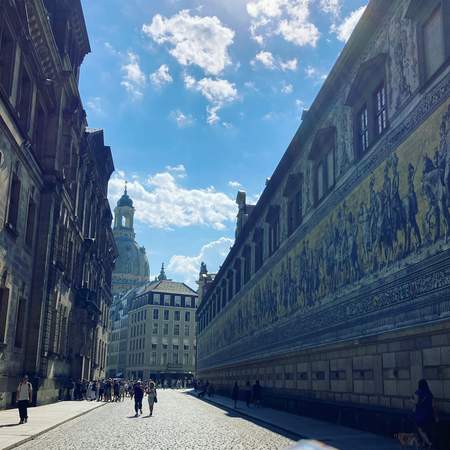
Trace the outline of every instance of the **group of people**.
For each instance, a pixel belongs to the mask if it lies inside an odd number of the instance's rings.
[[[250,407],[252,403],[257,408],[261,408],[262,390],[259,380],[256,380],[252,386],[249,380],[247,381],[242,389],[239,386],[237,380],[235,383],[231,392],[231,397],[234,402],[234,407],[237,408],[239,399],[245,401],[247,407]],[[214,385],[207,380],[205,382],[199,381],[200,382],[194,381],[194,388],[199,398],[203,398],[206,394],[209,398],[214,397],[216,390]]]
[[[154,381],[150,380],[146,384],[139,380],[133,387],[132,398],[134,398],[135,417],[139,417],[143,412],[143,404],[142,406],[144,396],[147,395],[147,397],[149,408],[149,416],[151,417],[153,414],[154,404],[158,402],[157,394],[156,385]]]
[[[253,402],[256,408],[261,408],[262,392],[262,388],[260,384],[259,380],[256,380],[252,387],[250,381],[247,381],[243,389],[242,388],[243,393],[241,396],[241,390],[236,380],[232,390],[232,398],[234,402],[234,406],[237,410],[237,403],[243,396],[243,400],[246,402],[246,406],[249,408]]]
[[[156,382],[149,380],[146,384],[139,380],[135,382],[127,380],[115,379],[110,378],[103,380],[89,382],[85,380],[75,383],[73,395],[73,400],[79,400],[111,402],[119,402],[124,401],[126,397],[134,400],[136,417],[142,414],[142,402],[145,395],[147,395],[150,412],[150,416],[152,416],[154,404],[157,400]]]

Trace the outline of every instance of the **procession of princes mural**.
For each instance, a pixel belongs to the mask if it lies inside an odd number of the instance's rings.
[[[429,136],[436,136],[435,129],[423,130],[421,139],[416,139],[414,134],[392,154],[326,218],[291,251],[287,253],[274,270],[270,270],[245,297],[235,304],[219,319],[228,325],[218,327],[205,343],[204,353],[223,348],[244,337],[252,334],[286,317],[321,305],[334,299],[371,275],[377,277],[408,260],[420,259],[423,252],[436,253],[444,248],[450,238],[450,104],[444,111],[434,128],[439,128],[439,138],[433,148],[433,140]]]

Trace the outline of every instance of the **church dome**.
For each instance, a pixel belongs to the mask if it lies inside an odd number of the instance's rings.
[[[129,207],[133,207],[133,202],[126,192],[125,192],[119,200],[117,204],[118,207],[125,207],[123,206]]]
[[[144,248],[139,246],[136,241],[124,236],[122,237],[115,237],[119,255],[116,261],[114,273],[122,275],[131,275],[148,279],[149,275],[149,262]]]

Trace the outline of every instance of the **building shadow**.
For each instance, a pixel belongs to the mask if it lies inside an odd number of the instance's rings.
[[[199,398],[194,391],[186,391],[181,393],[184,395],[189,396],[222,410],[226,413],[226,416],[235,419],[242,419],[252,423],[267,430],[294,441],[298,441],[302,439],[308,439],[308,437],[294,432],[288,431],[275,425],[269,423],[251,416],[246,413],[246,408],[244,407],[241,409],[237,409],[220,404],[210,400],[206,397]]]

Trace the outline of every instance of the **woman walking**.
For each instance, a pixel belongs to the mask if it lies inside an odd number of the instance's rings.
[[[155,384],[152,380],[149,384],[148,390],[147,390],[149,409],[150,411],[149,416],[152,416],[153,412],[154,404],[157,403],[157,393]]]
[[[418,389],[415,393],[416,402],[415,411],[415,420],[420,437],[427,449],[432,447],[432,437],[435,420],[435,414],[433,406],[433,395],[426,380],[421,378],[418,385]]]

